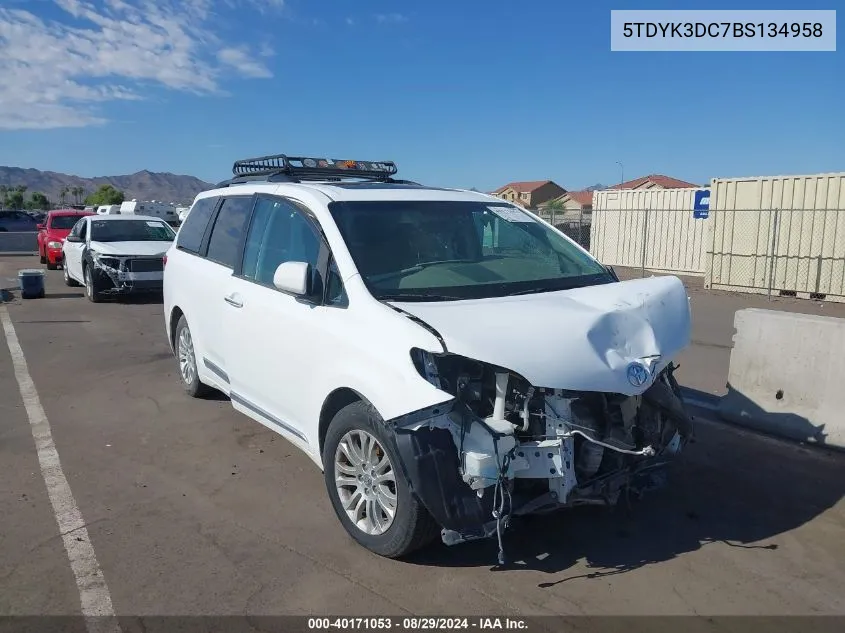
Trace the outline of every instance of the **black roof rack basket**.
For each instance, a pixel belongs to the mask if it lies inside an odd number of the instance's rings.
[[[290,156],[279,154],[238,160],[234,164],[232,170],[234,178],[219,184],[218,186],[261,180],[273,182],[332,181],[347,179],[361,179],[388,182],[398,182],[392,178],[398,171],[394,161],[362,161]]]

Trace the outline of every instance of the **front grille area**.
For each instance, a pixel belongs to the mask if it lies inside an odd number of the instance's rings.
[[[129,271],[138,273],[147,272],[159,272],[163,271],[163,262],[161,258],[147,258],[143,259],[132,259],[127,262]]]

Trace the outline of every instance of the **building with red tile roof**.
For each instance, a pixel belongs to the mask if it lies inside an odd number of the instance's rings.
[[[568,191],[564,194],[544,203],[539,205],[539,209],[546,212],[551,216],[551,208],[555,210],[555,219],[575,219],[583,217],[584,213],[591,213],[593,197],[593,191],[589,190],[581,190],[577,191]]]
[[[653,174],[616,184],[606,189],[636,189],[640,190],[658,188],[666,189],[671,188],[697,188],[701,186],[671,177],[659,174]]]
[[[503,199],[520,205],[526,208],[535,208],[541,204],[566,193],[565,189],[551,180],[542,180],[540,181],[522,181],[509,183],[495,190],[492,194]]]
[[[568,198],[582,207],[592,207],[593,191],[582,190],[584,191],[570,191],[565,194],[564,198]]]

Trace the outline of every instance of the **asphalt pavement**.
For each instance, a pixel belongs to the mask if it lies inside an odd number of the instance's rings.
[[[349,540],[332,512],[321,474],[310,461],[279,436],[234,411],[224,397],[195,401],[182,392],[165,335],[160,299],[91,304],[78,288],[64,287],[61,271],[49,271],[46,299],[20,301],[14,291],[0,307],[8,315],[49,426],[62,471],[84,524],[84,537],[94,553],[117,615],[438,614],[632,614],[636,615],[845,614],[845,457],[840,453],[782,442],[706,419],[707,411],[698,411],[697,439],[671,473],[669,487],[613,512],[588,507],[524,521],[506,535],[509,563],[499,569],[492,540],[447,548],[439,543],[405,561],[390,561],[371,554]],[[32,394],[19,385],[21,362],[1,340],[0,344],[0,615],[79,614],[82,587],[72,568],[45,481],[54,481],[55,471],[44,472],[32,430]],[[732,311],[705,293],[692,295],[696,343],[681,359],[680,380],[702,391],[715,391],[728,371],[721,355],[707,361],[707,346],[729,353]],[[38,267],[35,257],[0,258],[0,287],[21,268]]]

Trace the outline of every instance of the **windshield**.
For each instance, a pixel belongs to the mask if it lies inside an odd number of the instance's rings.
[[[173,241],[175,233],[169,225],[162,221],[132,220],[92,220],[91,225],[91,240],[103,242],[138,241]]]
[[[53,216],[50,223],[50,228],[62,230],[68,230],[72,228],[83,215],[61,215],[57,216]]]
[[[511,205],[476,202],[404,201],[369,201],[365,202],[336,202],[329,205],[332,214],[368,289],[376,298],[404,300],[442,300],[480,298],[558,290],[615,281],[606,269],[568,240],[538,221],[535,217]]]

